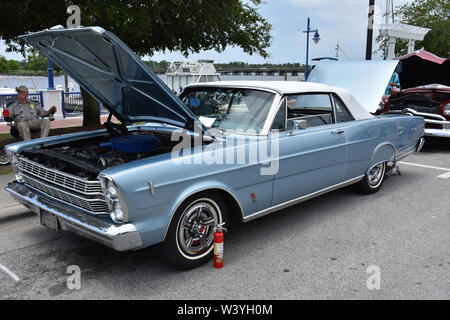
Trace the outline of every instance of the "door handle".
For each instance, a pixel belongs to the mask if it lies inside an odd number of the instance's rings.
[[[344,130],[342,129],[336,129],[331,131],[333,132],[331,133],[340,134],[344,134]]]

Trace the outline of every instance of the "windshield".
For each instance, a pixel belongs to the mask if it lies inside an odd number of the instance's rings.
[[[180,96],[182,100],[195,115],[197,115],[206,126],[222,130],[243,131],[249,131],[258,133],[262,130],[275,96],[273,93],[247,89],[219,88],[187,88]]]

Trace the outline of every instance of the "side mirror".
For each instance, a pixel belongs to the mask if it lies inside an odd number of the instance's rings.
[[[292,120],[293,124],[293,126],[288,133],[289,136],[291,136],[293,135],[295,130],[303,130],[307,128],[307,121],[305,120]]]

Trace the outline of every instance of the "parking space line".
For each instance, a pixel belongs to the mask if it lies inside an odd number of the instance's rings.
[[[445,179],[450,178],[450,172],[448,172],[444,174],[438,176],[438,178],[442,178]]]
[[[8,275],[14,280],[17,282],[18,281],[20,281],[19,277],[7,268],[4,266],[0,264],[0,270],[4,271],[7,275]]]
[[[433,166],[420,164],[405,162],[402,161],[398,163],[407,165],[420,167],[430,169],[438,170],[442,171],[446,171],[447,172],[436,177],[445,179],[450,178],[450,168],[446,168]]]

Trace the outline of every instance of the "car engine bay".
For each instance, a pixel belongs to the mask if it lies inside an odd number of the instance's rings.
[[[83,178],[90,180],[96,180],[99,173],[105,169],[133,161],[171,152],[172,148],[178,142],[172,142],[169,134],[150,132],[152,131],[138,131],[131,132],[124,136],[116,135],[111,135],[86,139],[78,140],[67,143],[38,148],[29,149],[22,152],[21,156],[45,166],[47,168],[65,172]],[[123,146],[118,145],[121,149],[113,142],[119,140],[123,140]],[[130,144],[135,146],[130,148]]]
[[[440,107],[444,100],[448,99],[448,96],[435,94],[435,95],[428,93],[415,93],[411,94],[399,94],[391,96],[388,101],[390,110],[402,110],[406,108],[410,108],[419,112],[430,113],[438,113]]]

